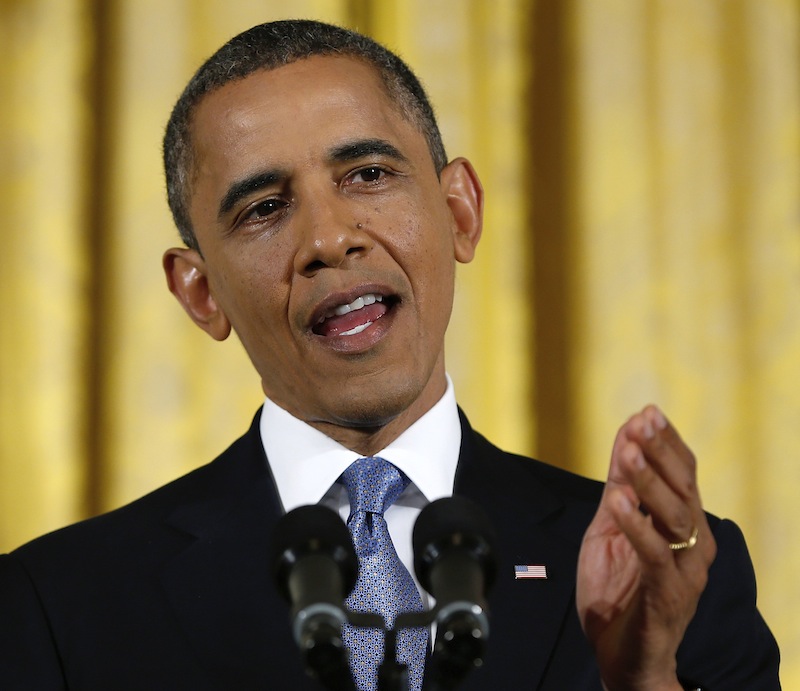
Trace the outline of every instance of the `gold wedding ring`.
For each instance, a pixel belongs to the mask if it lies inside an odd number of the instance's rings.
[[[672,543],[667,544],[671,550],[676,551],[687,549],[691,549],[697,543],[698,537],[698,529],[699,528],[695,527],[692,532],[691,537],[687,540],[682,542]]]

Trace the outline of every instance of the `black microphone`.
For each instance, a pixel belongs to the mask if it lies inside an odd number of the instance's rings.
[[[434,501],[423,509],[415,524],[413,532],[414,566],[419,582],[436,600],[434,611],[437,630],[431,668],[432,677],[446,688],[450,688],[473,668],[482,664],[489,631],[486,597],[496,575],[495,534],[488,516],[478,504],[464,497],[455,496]]]
[[[341,627],[348,619],[343,607],[344,600],[357,581],[358,563],[349,531],[337,513],[323,506],[312,505],[295,508],[280,519],[273,534],[273,571],[279,592],[292,606],[291,613],[292,631],[305,662],[307,672],[331,689],[354,689],[347,661],[347,653],[341,637]]]

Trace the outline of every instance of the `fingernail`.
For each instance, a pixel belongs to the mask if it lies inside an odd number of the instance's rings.
[[[643,430],[644,437],[649,440],[653,438],[655,434],[654,429],[650,421],[649,417],[645,415],[644,417]]]
[[[632,506],[629,500],[625,495],[621,493],[617,495],[616,500],[617,507],[620,511],[624,513],[628,513],[632,510]]]
[[[660,430],[662,430],[666,428],[668,424],[667,420],[663,413],[658,407],[653,407],[653,414],[655,426]]]

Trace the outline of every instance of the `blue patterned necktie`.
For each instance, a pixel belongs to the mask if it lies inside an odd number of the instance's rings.
[[[396,501],[410,480],[393,465],[381,458],[361,458],[349,466],[341,476],[349,497],[351,510],[347,523],[352,535],[359,562],[359,572],[356,586],[344,603],[350,610],[360,612],[374,612],[384,616],[388,628],[392,627],[398,614],[413,611],[422,611],[423,607],[419,592],[407,568],[402,564],[393,545],[383,513]],[[384,632],[376,629],[360,628],[345,624],[343,628],[343,641],[350,651],[350,664],[358,691],[375,691],[377,687],[377,669],[383,658]],[[422,684],[428,637],[428,628],[407,628],[400,631],[397,640],[397,659],[408,666],[410,691],[420,691]]]

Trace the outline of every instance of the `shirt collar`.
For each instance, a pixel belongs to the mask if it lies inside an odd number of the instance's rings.
[[[360,456],[266,399],[260,422],[260,432],[263,445],[285,512],[302,505],[318,503],[347,467]],[[447,387],[443,396],[431,409],[377,455],[391,462],[403,471],[428,501],[451,495],[460,451],[461,429],[451,378],[447,375]]]

